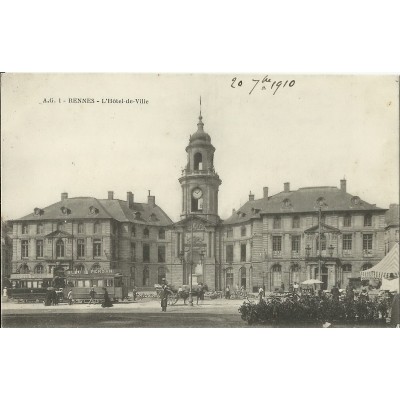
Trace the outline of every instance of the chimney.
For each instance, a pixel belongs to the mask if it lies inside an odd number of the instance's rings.
[[[114,198],[114,192],[112,191],[108,191],[108,200],[113,200]]]
[[[255,197],[255,195],[251,193],[251,192],[250,190],[249,197],[249,201],[254,201]]]
[[[149,206],[155,207],[155,196],[151,196],[151,193],[149,189],[148,194],[148,205],[151,205]]]
[[[343,193],[346,193],[347,190],[346,179],[342,179],[341,181],[340,179],[340,188]]]
[[[62,201],[68,199],[68,193],[64,192],[65,193],[61,193],[61,199]]]
[[[236,210],[234,207],[232,210],[232,215],[234,215],[236,211]]]
[[[284,183],[284,192],[290,192],[290,184],[291,183],[288,182]]]
[[[127,204],[129,209],[133,209],[134,200],[134,196],[132,192],[128,191],[130,192],[127,192]]]
[[[263,187],[263,197],[268,199],[268,187]]]

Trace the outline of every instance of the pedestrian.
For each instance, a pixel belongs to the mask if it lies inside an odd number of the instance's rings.
[[[335,284],[331,290],[331,294],[334,301],[338,301],[339,299],[339,297],[340,293],[338,288]]]
[[[197,306],[198,304],[199,298],[202,301],[204,298],[204,292],[202,283],[199,283],[197,291]]]
[[[52,294],[51,290],[47,289],[45,299],[44,305],[47,306],[51,306],[52,302]]]
[[[259,297],[259,301],[261,304],[262,299],[264,295],[264,291],[262,287],[260,285],[258,293]]]
[[[58,305],[58,295],[55,289],[53,289],[52,292],[52,304],[54,305]]]
[[[285,286],[283,282],[281,284],[281,292],[283,293],[285,290]]]
[[[226,299],[230,299],[230,286],[228,285],[225,290],[225,297]]]
[[[168,296],[170,293],[170,291],[166,283],[162,285],[161,300],[161,311],[166,313],[168,301]]]
[[[90,297],[89,303],[87,304],[95,304],[95,297],[96,293],[94,289],[94,287],[92,287],[89,293]]]
[[[133,301],[136,301],[137,294],[137,290],[135,286],[134,286],[132,291]]]
[[[104,308],[107,307],[113,307],[113,305],[109,297],[107,289],[105,287],[103,288],[104,292],[104,300],[101,306]]]
[[[72,305],[73,301],[73,293],[71,288],[68,292],[67,297],[69,306],[70,305]]]

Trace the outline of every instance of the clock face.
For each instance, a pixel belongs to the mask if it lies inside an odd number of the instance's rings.
[[[202,196],[202,190],[199,188],[195,188],[192,193],[193,198],[198,199],[200,199]]]

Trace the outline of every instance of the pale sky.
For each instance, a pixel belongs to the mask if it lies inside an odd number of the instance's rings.
[[[178,179],[186,162],[186,151],[189,135],[196,132],[199,112],[199,96],[201,96],[204,127],[216,148],[215,167],[222,181],[219,194],[219,214],[224,219],[247,201],[250,189],[260,199],[263,186],[268,186],[270,195],[283,191],[283,182],[290,182],[291,190],[307,186],[339,186],[339,180],[346,176],[348,192],[384,208],[399,201],[399,93],[398,78],[393,76],[312,76],[268,74],[272,80],[295,81],[294,86],[280,87],[274,96],[270,89],[261,90],[261,83],[249,94],[255,79],[262,79],[266,74],[192,75],[86,74],[52,74],[22,75],[5,74],[2,79],[2,216],[6,219],[18,218],[32,212],[35,207],[44,207],[59,201],[61,192],[68,192],[69,197],[88,196],[107,199],[107,191],[114,190],[114,197],[126,200],[126,191],[133,191],[136,202],[146,202],[148,188],[156,198],[156,203],[174,220],[178,220],[181,207],[181,191]],[[147,99],[149,104],[101,104],[105,98]],[[68,104],[68,98],[93,98],[101,103],[89,104]],[[42,104],[43,98],[66,99],[66,103]],[[231,87],[232,79],[237,75],[236,88]]]

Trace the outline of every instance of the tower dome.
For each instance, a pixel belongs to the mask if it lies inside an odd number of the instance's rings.
[[[191,144],[195,141],[201,141],[211,143],[211,138],[209,134],[204,131],[204,124],[202,121],[202,116],[200,113],[199,120],[199,121],[197,125],[198,128],[196,132],[192,135],[191,134],[190,140],[189,140]]]

